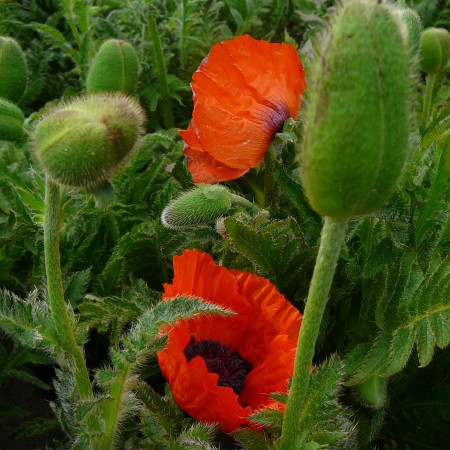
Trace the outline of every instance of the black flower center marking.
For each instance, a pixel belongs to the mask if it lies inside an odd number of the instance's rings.
[[[249,372],[253,369],[252,365],[248,362],[236,351],[230,351],[230,346],[222,345],[218,341],[208,340],[203,340],[196,342],[195,338],[191,337],[190,341],[185,348],[184,353],[188,362],[196,356],[200,356],[204,359],[208,372],[219,374],[218,385],[225,387],[231,387],[238,396],[244,387],[245,380]]]

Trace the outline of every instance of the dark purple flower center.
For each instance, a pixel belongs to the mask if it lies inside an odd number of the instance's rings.
[[[237,351],[230,351],[230,346],[222,345],[218,341],[208,340],[203,340],[196,342],[195,338],[191,337],[190,341],[184,350],[184,353],[188,362],[196,356],[200,356],[204,359],[208,372],[219,374],[218,386],[231,387],[238,396],[244,387],[245,380],[249,372],[253,369],[252,365],[245,360]]]

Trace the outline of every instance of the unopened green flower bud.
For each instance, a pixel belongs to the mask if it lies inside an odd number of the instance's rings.
[[[15,103],[19,102],[25,92],[27,81],[27,69],[25,57],[19,45],[14,39],[6,37],[0,37],[0,96]]]
[[[14,141],[20,139],[23,134],[23,129],[22,127],[24,119],[24,116],[21,110],[14,104],[0,97],[0,140],[10,141]]]
[[[143,110],[135,100],[120,94],[97,94],[79,98],[59,106],[47,115],[37,124],[34,134],[34,145],[36,157],[48,176],[59,184],[82,188],[93,191],[105,184],[115,171],[132,153],[137,148],[135,144],[142,134],[145,117]]]
[[[87,88],[88,92],[116,92],[120,91],[131,95],[135,90],[138,74],[138,62],[136,54],[131,44],[121,40],[112,39],[103,43],[94,59],[87,78]]]
[[[429,28],[422,33],[420,43],[420,51],[421,65],[424,72],[431,74],[437,73],[445,69],[448,63],[450,56],[450,34],[447,29],[437,28]]]
[[[354,387],[356,395],[360,401],[363,405],[375,409],[379,409],[384,406],[387,398],[387,380],[376,375],[373,375],[362,383]]]
[[[408,9],[401,10],[401,16],[406,27],[406,37],[407,43],[413,55],[417,54],[419,48],[420,40],[421,33],[423,28],[422,23],[420,17],[416,11],[408,8]]]
[[[227,213],[231,207],[231,199],[232,195],[228,189],[220,185],[199,184],[192,190],[182,194],[168,205],[163,211],[161,215],[161,222],[168,228],[176,229],[187,228],[212,222]]]
[[[325,216],[344,219],[354,215],[367,214],[376,210],[386,203],[398,183],[408,150],[410,73],[409,52],[402,37],[399,15],[391,6],[379,3],[375,0],[351,0],[338,9],[332,27],[323,41],[321,52],[311,72],[313,78],[309,83],[309,105],[306,115],[305,136],[302,149],[302,179],[307,197],[313,209]]]

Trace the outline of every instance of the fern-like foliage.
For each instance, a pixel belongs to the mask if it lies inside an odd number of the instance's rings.
[[[217,427],[196,422],[192,418],[186,417],[175,402],[167,385],[165,395],[161,396],[145,383],[141,383],[138,387],[137,392],[140,400],[143,406],[141,413],[141,431],[145,437],[136,442],[145,447],[155,449],[201,449],[214,450],[217,448],[212,444],[217,433]]]
[[[349,352],[345,360],[346,385],[355,385],[374,375],[389,377],[400,371],[408,360],[416,343],[420,366],[426,366],[431,360],[435,346],[442,348],[446,347],[450,341],[450,261],[448,257],[442,260],[439,255],[434,255],[424,273],[418,264],[414,250],[406,250],[398,264],[391,264],[383,295],[377,296],[376,315],[376,324],[380,330],[373,342],[365,342],[358,345]]]
[[[314,256],[313,251],[307,247],[303,234],[295,220],[291,218],[281,221],[269,221],[263,218],[250,224],[245,217],[241,217],[227,217],[224,221],[229,240],[233,246],[233,252],[226,257],[225,265],[232,265],[236,252],[244,258],[245,264],[239,268],[252,271],[256,269],[257,273],[269,279],[278,287],[280,291],[288,295],[295,293],[301,283],[308,283],[307,279]]]
[[[72,409],[77,425],[77,439],[73,448],[80,449],[84,448],[88,445],[99,450],[121,447],[126,440],[131,438],[134,433],[127,433],[124,424],[141,410],[141,405],[134,392],[139,382],[139,375],[144,371],[145,366],[158,350],[162,349],[166,341],[164,333],[160,333],[161,328],[178,320],[187,320],[199,314],[233,315],[233,312],[192,297],[181,296],[158,303],[154,307],[146,309],[139,317],[128,333],[121,339],[119,345],[111,348],[110,353],[112,366],[97,370],[95,376],[96,382],[101,393],[92,400],[82,402]],[[86,426],[80,426],[83,422]]]
[[[333,356],[327,361],[313,370],[305,402],[299,418],[298,427],[298,438],[291,448],[302,449],[314,449],[325,448],[348,449],[355,448],[356,428],[352,420],[350,412],[337,401],[342,388],[341,378],[342,374],[342,362],[337,356]],[[283,418],[283,413],[278,410],[268,409],[257,413],[251,416],[251,420],[258,424],[267,428],[265,434],[244,430],[233,433],[237,440],[248,450],[271,449],[279,448],[276,440],[272,442],[268,438],[270,434],[274,438],[280,437]],[[287,397],[282,395],[274,395],[275,399],[284,403],[287,401]]]

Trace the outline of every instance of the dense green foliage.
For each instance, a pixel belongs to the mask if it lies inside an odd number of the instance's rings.
[[[320,240],[322,219],[309,207],[302,188],[296,148],[302,142],[304,108],[295,123],[289,121],[274,140],[276,189],[271,209],[263,209],[264,164],[239,179],[225,184],[230,192],[254,203],[252,207],[223,208],[227,215],[215,222],[171,230],[161,224],[161,212],[172,201],[195,186],[185,165],[178,128],[187,127],[192,115],[192,95],[189,85],[193,73],[215,43],[246,32],[256,38],[296,45],[308,79],[311,69],[311,48],[334,7],[334,0],[317,3],[309,0],[156,0],[151,2],[108,0],[25,0],[0,3],[0,35],[13,37],[21,46],[27,62],[29,77],[26,90],[17,105],[25,113],[24,134],[15,141],[0,141],[0,330],[0,385],[5,387],[15,376],[53,394],[52,407],[58,420],[35,417],[12,434],[10,448],[34,435],[48,433],[48,448],[105,449],[130,447],[166,449],[230,448],[231,438],[214,427],[195,422],[178,408],[158,369],[155,355],[166,339],[158,333],[161,325],[198,314],[229,314],[195,299],[178,298],[170,303],[161,303],[162,284],[172,280],[172,257],[188,247],[209,252],[221,265],[265,276],[302,312]],[[422,115],[426,76],[417,70],[412,95],[409,155],[400,185],[386,206],[371,215],[351,218],[319,335],[313,373],[301,419],[300,445],[305,449],[332,448],[447,449],[450,414],[450,282],[450,225],[449,214],[450,109],[449,66],[436,76],[429,120]],[[86,91],[89,68],[100,46],[110,38],[127,41],[134,46],[140,67],[135,96],[147,113],[146,133],[132,159],[113,176],[114,201],[106,206],[89,193],[62,190],[60,251],[64,291],[77,344],[84,346],[87,364],[94,381],[94,399],[77,402],[70,360],[62,355],[49,307],[45,281],[43,233],[45,176],[34,158],[30,136],[37,122],[60,98],[67,100]],[[277,449],[282,419],[280,410],[255,414],[255,423],[271,426],[260,432],[239,430],[233,438],[247,449]],[[420,14],[424,27],[450,27],[449,2],[415,0],[407,3]],[[377,377],[386,379],[386,399],[375,405],[362,399],[358,386]],[[25,413],[22,405],[4,404],[0,399],[0,422]],[[38,369],[49,364],[57,370],[45,378]],[[65,438],[53,441],[53,433],[60,426]]]

